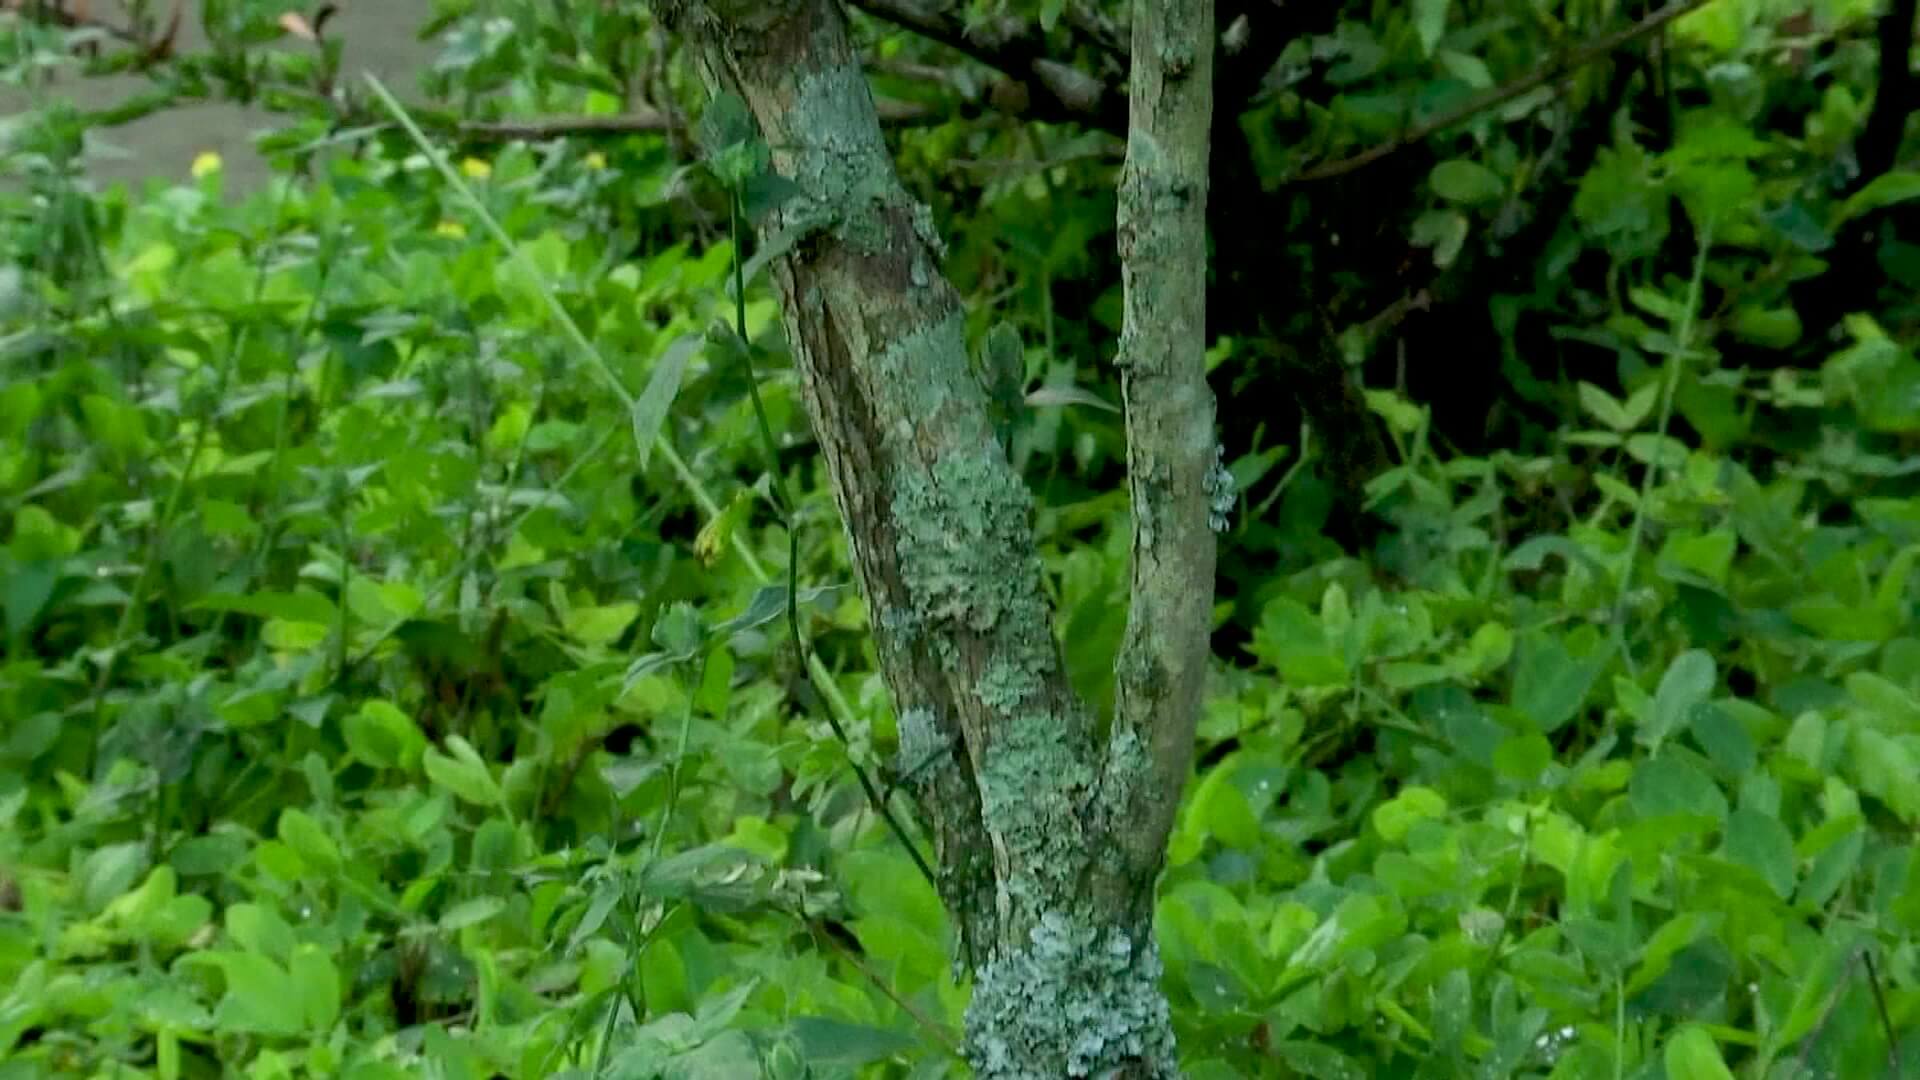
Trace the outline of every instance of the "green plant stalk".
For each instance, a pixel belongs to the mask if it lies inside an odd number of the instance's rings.
[[[1631,673],[1634,662],[1625,647],[1622,625],[1638,553],[1643,538],[1648,501],[1661,469],[1679,379],[1684,370],[1695,321],[1700,307],[1705,272],[1716,222],[1710,219],[1702,229],[1682,319],[1676,330],[1676,349],[1667,361],[1668,370],[1664,372],[1654,455],[1643,476],[1628,539],[1626,559],[1618,587],[1612,620],[1615,643]]]
[[[488,231],[526,271],[552,315],[575,347],[586,356],[625,407],[631,411],[635,398],[561,303],[550,285],[465,182],[427,138],[423,131],[378,78],[370,74],[364,77],[391,117],[403,128],[449,184],[464,198]],[[653,448],[709,521],[719,516],[721,508],[662,431],[656,436]],[[807,662],[810,675],[842,722],[855,716],[851,706],[821,661],[810,653]],[[774,577],[744,538],[736,533],[729,540],[749,572],[761,585],[771,584]],[[397,620],[374,640],[376,645],[400,625]]]

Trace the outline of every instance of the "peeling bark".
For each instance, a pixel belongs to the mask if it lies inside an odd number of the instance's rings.
[[[710,87],[744,99],[771,151],[773,168],[801,191],[773,226],[814,230],[771,264],[787,332],[900,721],[903,762],[935,762],[912,777],[935,839],[940,891],[959,928],[975,988],[968,1014],[967,1053],[979,1077],[1176,1076],[1172,1031],[1151,934],[1151,897],[1187,769],[1205,665],[1214,550],[1207,506],[1218,491],[1211,400],[1204,382],[1204,205],[1212,34],[1210,0],[1143,3],[1134,23],[1136,135],[1126,169],[1122,229],[1128,240],[1126,376],[1136,521],[1133,614],[1119,665],[1123,703],[1111,733],[1102,735],[1069,685],[1055,640],[1031,526],[1031,497],[995,435],[987,396],[968,363],[961,299],[938,270],[943,248],[927,212],[899,184],[837,0],[659,0],[658,13],[693,44]]]

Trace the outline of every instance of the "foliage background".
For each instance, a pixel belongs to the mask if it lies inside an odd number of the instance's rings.
[[[758,371],[778,477],[762,453],[746,368],[707,331],[736,317],[725,195],[697,162],[698,88],[637,6],[443,1],[425,32],[445,43],[412,108],[435,148],[426,154],[358,80],[314,12],[238,0],[203,6],[209,49],[142,60],[152,93],[104,114],[53,98],[6,126],[1,285],[0,1076],[949,1076],[960,1008],[944,914],[847,770],[890,763],[896,736],[789,369]],[[1323,170],[1659,12],[1629,3],[1324,4],[1297,26],[1243,4],[1253,73],[1217,126],[1215,387],[1241,499],[1223,554],[1216,682],[1157,917],[1183,1051],[1192,1077],[1773,1077],[1920,1075],[1920,636],[1915,630],[1918,204],[1909,143],[1911,3],[1714,0],[1335,179]],[[1035,404],[1013,423],[1075,682],[1104,703],[1125,575],[1120,431],[1106,362],[1118,330],[1111,117],[1034,96],[1013,44],[985,59],[862,17],[902,174],[935,211],[980,335],[999,318],[1020,327]],[[84,178],[86,132],[207,95],[251,95],[285,114],[261,143],[280,175],[242,198],[208,160],[190,181],[94,192]],[[1111,79],[1116,9],[1049,2],[958,11]],[[4,17],[8,78],[27,87],[50,65],[132,66],[125,47],[74,56],[97,31]],[[809,638],[833,678],[803,680],[781,622],[792,527]],[[779,358],[777,313],[750,280],[747,334]],[[854,722],[843,746],[822,719],[843,708]]]

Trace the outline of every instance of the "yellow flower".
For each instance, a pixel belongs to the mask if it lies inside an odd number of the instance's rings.
[[[463,239],[467,232],[461,223],[449,220],[443,220],[436,225],[435,230],[438,235],[454,239]]]
[[[470,157],[463,160],[461,164],[462,172],[469,178],[479,180],[487,179],[491,172],[491,167],[488,162],[475,158]]]
[[[604,154],[596,151],[587,154],[584,160],[586,167],[590,170],[603,170],[608,166]]]
[[[222,158],[217,152],[205,151],[195,156],[190,169],[191,174],[195,179],[203,178],[222,169]]]

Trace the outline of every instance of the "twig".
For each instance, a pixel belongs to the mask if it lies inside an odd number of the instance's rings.
[[[1366,166],[1430,136],[1504,104],[1602,58],[1622,46],[1658,30],[1670,22],[1703,6],[1708,0],[1679,0],[1627,27],[1602,36],[1541,65],[1523,77],[1487,91],[1412,128],[1397,137],[1356,154],[1309,168],[1294,176],[1291,182],[1317,181],[1342,176]]]
[[[912,1019],[929,1035],[939,1042],[950,1055],[959,1056],[961,1052],[958,1041],[950,1029],[927,1015],[904,997],[865,962],[859,954],[823,925],[823,921],[805,912],[804,907],[795,914],[817,943],[823,939],[831,944],[843,957],[884,995]]]
[[[663,111],[650,107],[642,107],[626,113],[608,116],[572,115],[461,123],[457,129],[461,135],[483,139],[536,140],[581,136],[610,136],[653,133],[670,133],[684,130],[684,123]],[[875,103],[883,123],[898,126],[933,123],[946,119],[952,114],[936,107],[909,102],[881,101]]]
[[[1806,1037],[1796,1061],[1795,1075],[1804,1075],[1813,1049],[1824,1032],[1845,992],[1847,981],[1851,978],[1855,967],[1866,953],[1863,948],[1851,953],[1836,982],[1819,1020]]]
[[[957,51],[1026,85],[1040,119],[1090,122],[1114,132],[1125,132],[1127,103],[1118,87],[1052,58],[1045,38],[1036,25],[1012,16],[989,18],[969,24],[945,8],[920,0],[853,0],[853,6],[868,14],[906,29]]]
[[[1893,1024],[1881,980],[1878,974],[1872,952],[1864,947],[1860,953],[1867,972],[1869,984],[1876,1007],[1888,1039],[1888,1080],[1897,1080],[1899,1072],[1899,1046],[1896,1029]]]

